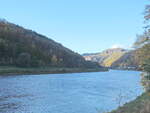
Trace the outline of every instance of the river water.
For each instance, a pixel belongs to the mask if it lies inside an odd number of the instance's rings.
[[[96,72],[84,73],[62,74],[57,74],[35,75],[31,75],[9,76],[0,76],[0,113],[98,113],[111,110],[116,108],[124,103],[128,102],[134,99],[142,93],[143,91],[142,87],[140,83],[140,72],[136,71],[129,71],[111,70],[108,72]]]

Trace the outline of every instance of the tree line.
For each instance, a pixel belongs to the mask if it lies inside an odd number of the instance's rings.
[[[147,5],[145,9],[144,17],[145,21],[144,21],[146,24],[144,33],[140,35],[137,35],[137,39],[135,43],[134,42],[134,46],[136,49],[136,55],[138,58],[140,68],[146,73],[143,73],[142,76],[142,82],[146,89],[146,91],[150,91],[150,23],[149,25],[150,19],[150,5]]]

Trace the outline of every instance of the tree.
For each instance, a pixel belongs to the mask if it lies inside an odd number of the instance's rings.
[[[146,44],[141,47],[142,48],[137,49],[136,55],[137,54],[138,55],[140,64],[144,64],[142,63],[146,62],[146,60],[150,59],[150,44]]]
[[[146,31],[141,35],[137,35],[137,37],[136,35],[137,39],[134,44],[133,46],[136,48],[139,48],[146,44],[150,43],[150,30]]]
[[[145,21],[149,21],[150,19],[150,5],[146,5],[144,14],[146,15],[144,15]]]
[[[30,67],[31,65],[31,55],[28,53],[22,53],[18,56],[17,60],[16,64],[18,65],[16,66],[23,67]]]
[[[149,74],[150,72],[150,59],[147,59],[143,64],[142,66],[144,71],[148,72]],[[149,75],[149,79],[150,81],[150,77]]]
[[[36,58],[38,57],[32,57],[30,64],[31,67],[37,67],[41,65],[42,67],[42,64],[40,64],[40,60],[38,59]]]
[[[58,60],[56,55],[53,55],[51,59],[52,65],[57,65]]]
[[[137,48],[138,46],[137,54],[139,57],[139,61],[142,68],[144,72],[145,72],[147,73],[143,73],[142,78],[142,82],[146,90],[146,91],[150,91],[150,27],[149,29],[150,25],[149,26],[150,18],[150,5],[147,5],[145,9],[145,16],[144,16],[146,24],[147,24],[145,31],[143,34],[144,35],[139,35],[137,38],[137,40],[134,45],[136,45]]]
[[[150,5],[148,5],[145,7],[145,11],[144,16],[145,22],[147,25],[145,31],[142,35],[137,35],[137,39],[135,43],[134,42],[134,47],[138,48],[137,49],[137,53],[136,54],[139,58],[139,63],[144,71],[148,72],[149,74],[150,72],[150,61],[149,63],[150,59],[150,27],[149,29],[150,25],[149,27],[150,17]]]

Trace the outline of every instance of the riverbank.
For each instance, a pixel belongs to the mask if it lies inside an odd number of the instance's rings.
[[[138,99],[134,99],[136,100],[130,102],[126,104],[121,107],[118,108],[118,109],[108,113],[149,113],[150,111],[150,92],[146,92],[148,93],[144,93],[140,96],[136,98]]]
[[[7,66],[4,66],[0,67],[0,75],[16,75],[27,74],[25,75],[30,74],[28,75],[33,74],[50,74],[65,73],[74,73],[89,72],[95,72],[108,71],[107,69],[103,68],[60,68],[50,67],[46,67],[30,68],[25,68],[13,67]]]

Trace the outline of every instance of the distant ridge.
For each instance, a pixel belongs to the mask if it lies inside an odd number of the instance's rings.
[[[97,62],[101,65],[105,67],[108,67],[116,69],[139,69],[139,62],[138,64],[139,60],[138,62],[137,51],[139,50],[128,50],[120,48],[110,48],[112,49],[108,49],[99,53],[93,54],[85,54],[82,56],[86,59],[84,60],[90,61]]]
[[[112,64],[114,64],[112,63],[116,61],[124,55],[128,50],[127,50],[120,48],[111,48],[106,50],[105,50],[99,53],[91,54],[85,54],[82,56],[86,59],[84,60],[90,61],[97,62],[101,65],[107,67],[111,67]]]

